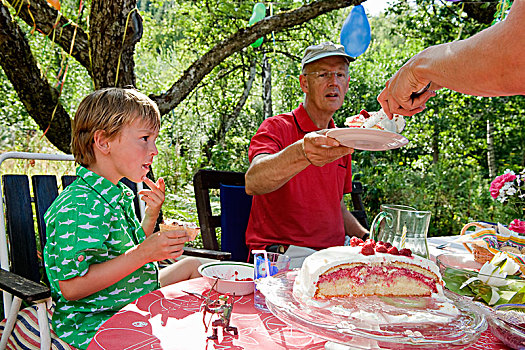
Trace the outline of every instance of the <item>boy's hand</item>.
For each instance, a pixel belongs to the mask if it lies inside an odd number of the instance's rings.
[[[175,230],[159,231],[154,233],[146,238],[146,240],[140,244],[139,248],[146,262],[159,261],[166,259],[172,259],[180,257],[182,255],[185,242],[189,241],[189,238],[184,229],[173,229]]]
[[[150,178],[145,177],[143,182],[151,188],[139,191],[139,196],[140,194],[142,200],[146,203],[145,216],[153,218],[155,220],[157,218],[165,199],[165,183],[162,177],[158,179],[156,183],[149,179]]]

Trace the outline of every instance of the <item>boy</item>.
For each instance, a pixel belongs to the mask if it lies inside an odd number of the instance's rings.
[[[85,349],[102,323],[124,306],[161,286],[200,276],[196,268],[201,264],[195,258],[186,258],[159,272],[155,261],[179,257],[188,238],[184,229],[153,233],[157,218],[164,200],[165,185],[162,177],[155,183],[146,177],[154,157],[158,153],[155,143],[160,127],[160,114],[154,102],[142,93],[132,89],[109,88],[92,92],[80,104],[73,122],[72,139],[72,151],[79,166],[77,170],[77,179],[58,196],[45,214],[47,241],[44,251],[45,268],[51,285],[53,299],[56,303],[52,323],[53,329],[60,338],[77,348]],[[142,225],[138,221],[132,207],[133,195],[131,190],[118,181],[124,177],[135,182],[143,181],[152,189],[138,192],[147,205]]]

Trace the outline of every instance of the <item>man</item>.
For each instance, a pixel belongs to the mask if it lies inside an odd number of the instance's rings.
[[[266,119],[252,139],[249,150],[250,166],[246,174],[246,192],[254,196],[246,236],[247,245],[250,250],[257,249],[284,252],[291,246],[290,255],[296,247],[309,247],[308,254],[318,249],[345,244],[345,235],[366,238],[367,232],[345,207],[342,194],[351,192],[351,154],[354,150],[341,145],[334,139],[325,136],[326,129],[335,127],[332,116],[342,105],[349,85],[348,66],[353,59],[345,53],[343,46],[326,42],[306,48],[302,62],[302,73],[299,78],[301,88],[305,95],[304,102],[292,112]]]
[[[414,56],[386,83],[386,87],[378,97],[379,102],[387,115],[392,118],[393,113],[411,116],[425,109],[427,100],[436,95],[435,91],[443,87],[466,94],[481,96],[500,96],[521,95],[525,94],[525,86],[523,82],[525,78],[525,31],[523,25],[525,18],[525,0],[515,0],[506,19],[486,29],[467,39],[442,44],[429,47]],[[430,83],[429,90],[414,97],[415,92],[421,91]]]

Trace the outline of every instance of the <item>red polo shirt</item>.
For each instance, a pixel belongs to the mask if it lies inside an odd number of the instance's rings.
[[[252,206],[246,234],[247,245],[250,250],[261,249],[271,244],[295,245],[320,249],[344,244],[345,231],[340,204],[343,194],[351,192],[352,187],[351,172],[351,156],[348,155],[322,167],[310,165],[291,179],[282,187],[270,193],[253,196]],[[311,120],[302,104],[292,112],[265,119],[250,142],[249,153],[250,163],[256,155],[277,153],[296,141],[301,139],[308,133],[319,129]],[[334,121],[330,120],[329,128],[335,128]]]

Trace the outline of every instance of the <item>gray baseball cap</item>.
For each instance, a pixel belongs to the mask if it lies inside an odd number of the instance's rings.
[[[301,69],[304,69],[304,66],[307,64],[326,57],[333,56],[343,56],[350,63],[356,59],[346,54],[346,53],[343,45],[338,45],[331,42],[324,42],[317,45],[312,45],[306,48],[303,58],[301,62]]]

